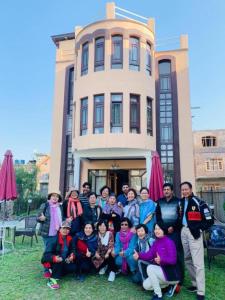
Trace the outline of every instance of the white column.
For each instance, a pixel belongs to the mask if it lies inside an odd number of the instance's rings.
[[[80,188],[80,157],[76,154],[74,154],[74,187],[79,190]]]
[[[151,152],[145,156],[146,162],[146,169],[147,173],[146,177],[147,183],[147,187],[149,187],[151,173],[152,163],[152,157]]]

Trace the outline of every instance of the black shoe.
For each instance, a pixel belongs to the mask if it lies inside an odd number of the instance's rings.
[[[205,298],[205,296],[203,295],[198,295],[197,293],[197,298],[195,299],[200,300],[204,300]]]
[[[192,293],[197,292],[197,287],[193,286],[191,286],[187,288],[187,291],[192,292]]]

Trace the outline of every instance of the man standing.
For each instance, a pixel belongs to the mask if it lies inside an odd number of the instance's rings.
[[[207,229],[212,226],[214,222],[210,212],[209,208],[205,202],[194,195],[192,191],[192,184],[186,181],[180,184],[182,196],[181,203],[181,213],[182,223],[181,238],[184,251],[184,255],[185,263],[192,281],[192,286],[187,289],[191,292],[197,292],[197,300],[201,300],[205,299],[205,280],[204,257],[204,251],[203,242],[202,231]]]
[[[169,183],[165,183],[163,186],[163,191],[164,197],[157,201],[156,212],[156,218],[157,224],[159,224],[161,228],[165,229],[169,238],[174,241],[177,251],[177,260],[181,274],[181,279],[180,284],[183,284],[184,276],[184,260],[183,249],[181,241],[181,231],[182,225],[180,215],[180,200],[174,196],[173,191],[173,185]]]
[[[119,205],[123,206],[123,207],[127,205],[127,196],[129,188],[129,187],[128,183],[123,183],[122,186],[122,193],[117,197],[117,201]]]
[[[83,208],[87,205],[89,204],[88,199],[89,195],[91,191],[91,184],[87,182],[84,182],[82,186],[83,190],[83,193],[80,193],[79,198],[79,199],[81,203]]]

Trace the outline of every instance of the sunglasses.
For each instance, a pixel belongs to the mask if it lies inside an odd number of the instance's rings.
[[[128,226],[128,224],[126,223],[121,223],[121,226]]]

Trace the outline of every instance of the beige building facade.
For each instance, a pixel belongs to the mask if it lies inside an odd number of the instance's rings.
[[[147,19],[144,23],[131,19],[117,18],[117,8],[114,3],[107,3],[106,8],[106,19],[82,27],[76,27],[73,33],[58,35],[52,37],[56,47],[55,90],[54,102],[50,180],[50,189],[60,189],[63,194],[70,186],[74,185],[79,189],[84,181],[91,181],[92,189],[98,193],[101,186],[108,184],[114,192],[119,193],[123,182],[127,182],[138,190],[143,186],[149,185],[151,166],[152,151],[157,150],[160,155],[164,173],[165,181],[173,182],[177,192],[180,181],[185,180],[194,181],[194,175],[191,121],[188,70],[188,39],[186,35],[181,36],[179,49],[162,52],[155,51],[155,25],[153,19]]]
[[[196,178],[196,187],[197,191],[225,191],[225,129],[220,129],[216,130],[207,130],[193,131],[194,147],[195,174]]]

